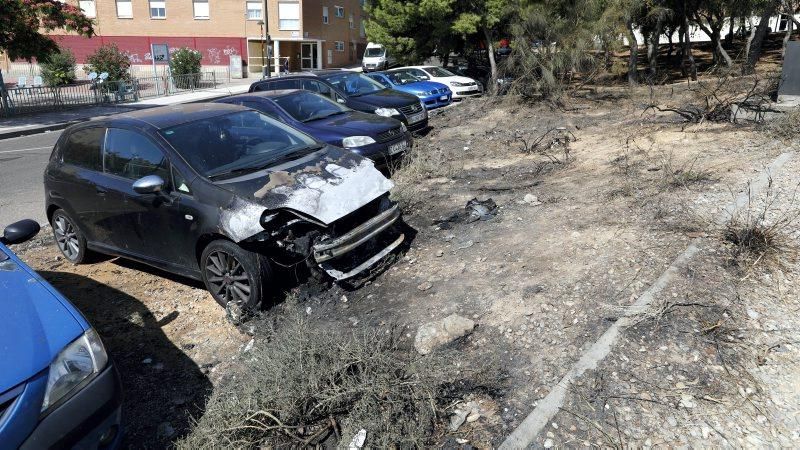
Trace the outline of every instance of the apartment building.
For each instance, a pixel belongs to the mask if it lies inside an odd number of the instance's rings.
[[[71,49],[80,65],[100,45],[114,43],[127,54],[134,65],[148,66],[152,64],[151,44],[165,44],[171,49],[186,47],[194,48],[202,53],[204,66],[228,66],[231,55],[241,55],[245,72],[260,74],[266,61],[271,58],[270,66],[273,72],[287,66],[290,71],[339,67],[358,63],[366,44],[364,29],[364,0],[66,0],[75,3],[95,22],[96,37],[88,38],[66,34],[54,36],[61,47]],[[264,37],[268,34],[270,39],[269,48]]]

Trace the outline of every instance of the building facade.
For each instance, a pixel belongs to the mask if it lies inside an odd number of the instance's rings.
[[[152,44],[165,44],[171,49],[189,47],[202,52],[202,66],[228,67],[231,55],[241,55],[245,73],[260,74],[267,59],[273,72],[283,69],[293,71],[345,66],[358,63],[366,44],[364,29],[364,0],[66,0],[75,3],[90,17],[94,18],[96,36],[89,38],[66,34],[53,36],[60,46],[74,52],[79,66],[101,45],[114,43],[128,55],[133,65],[146,72],[152,64]],[[265,38],[268,33],[270,40],[269,47]]]

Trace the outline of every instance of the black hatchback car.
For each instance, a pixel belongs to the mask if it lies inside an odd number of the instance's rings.
[[[257,92],[231,96],[214,101],[221,103],[237,104],[254,109],[281,121],[322,141],[354,152],[371,159],[380,167],[385,166],[395,158],[400,156],[412,145],[413,140],[405,125],[398,120],[352,110],[341,104],[319,94],[303,90]]]
[[[250,86],[249,92],[281,90],[290,89],[302,89],[319,93],[339,102],[355,110],[393,118],[403,121],[410,131],[419,131],[428,128],[428,118],[427,111],[415,95],[387,88],[362,73],[344,70],[322,70],[289,75],[257,81]]]
[[[273,265],[296,267],[306,265],[313,271],[338,279],[347,279],[367,269],[403,242],[399,208],[387,198],[392,185],[367,158],[323,143],[257,111],[231,104],[197,104],[150,109],[93,120],[68,128],[56,143],[44,176],[47,214],[61,253],[72,263],[83,262],[89,250],[129,258],[178,274],[202,280],[215,299],[222,305],[251,308],[257,307],[270,291]]]

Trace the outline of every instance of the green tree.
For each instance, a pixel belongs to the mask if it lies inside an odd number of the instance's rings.
[[[491,90],[496,86],[497,74],[497,64],[495,60],[494,49],[495,31],[498,24],[502,22],[510,8],[507,0],[474,0],[467,2],[455,2],[450,5],[455,15],[455,19],[451,26],[452,30],[466,37],[470,35],[478,34],[484,37],[491,71]]]
[[[108,73],[108,81],[127,80],[131,77],[128,72],[131,64],[127,55],[120,51],[116,44],[110,44],[99,47],[94,53],[87,57],[87,62],[83,69],[86,72],[95,72],[99,74],[104,72]]]
[[[44,60],[40,62],[41,73],[44,82],[49,86],[56,86],[68,84],[74,82],[76,78],[75,71],[76,63],[75,58],[71,51],[67,50],[61,50],[60,52],[54,53],[49,56]]]

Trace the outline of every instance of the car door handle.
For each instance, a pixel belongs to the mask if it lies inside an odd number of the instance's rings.
[[[104,188],[99,186],[96,186],[96,193],[101,196],[103,196],[107,193],[107,189]]]

